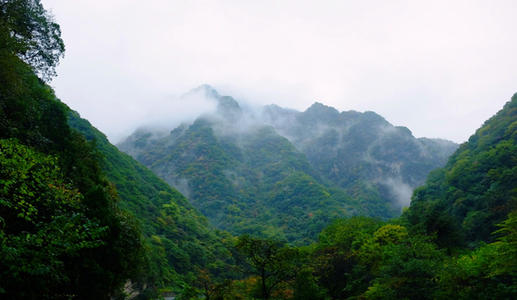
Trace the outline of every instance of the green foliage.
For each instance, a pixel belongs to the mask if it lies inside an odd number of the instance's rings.
[[[424,236],[412,235],[400,240],[381,245],[382,251],[382,259],[379,270],[376,274],[377,278],[373,282],[369,289],[365,292],[365,296],[368,298],[387,299],[385,298],[402,299],[434,299],[433,292],[437,289],[436,278],[436,274],[441,266],[443,255],[437,248],[437,246]]]
[[[489,242],[493,241],[492,233],[496,228],[496,224],[503,221],[507,214],[517,206],[517,189],[514,184],[517,180],[517,126],[515,126],[517,118],[517,97],[515,96],[507,103],[503,109],[490,119],[470,138],[468,142],[462,145],[452,157],[444,169],[437,171],[430,176],[425,186],[415,191],[411,207],[405,215],[414,227],[429,234],[436,234],[440,245],[444,247],[456,247],[462,245],[461,241],[465,241],[470,247],[475,247],[480,241]]]
[[[180,292],[188,284],[195,285],[199,280],[190,274],[196,270],[205,270],[215,286],[219,285],[223,278],[233,278],[237,275],[233,269],[234,261],[233,238],[227,234],[213,230],[204,216],[195,210],[185,197],[165,183],[145,167],[126,154],[121,152],[107,140],[105,136],[75,112],[70,112],[68,122],[71,127],[76,129],[80,132],[89,140],[95,141],[95,146],[103,156],[102,166],[108,179],[114,184],[121,199],[118,205],[134,215],[139,222],[146,240],[147,254],[147,267],[144,278],[139,279],[151,289],[157,289],[168,287]]]
[[[498,258],[492,262],[496,269],[493,275],[504,274],[511,274],[516,275],[517,269],[517,210],[510,213],[507,219],[499,225],[500,228],[494,233],[501,235],[498,239],[498,241],[492,244],[497,248]]]
[[[327,295],[327,291],[323,288],[318,285],[317,280],[313,273],[313,270],[307,267],[297,273],[295,281],[293,285],[294,292],[292,298],[298,300],[312,299],[315,300],[321,300],[330,299]]]
[[[59,25],[55,23],[51,17],[41,4],[40,0],[0,0],[0,52],[5,52],[16,55],[22,59],[32,67],[33,71],[39,74],[44,80],[48,80],[56,74],[54,69],[64,52],[64,44],[61,38],[61,33]]]
[[[53,298],[61,296],[106,299],[120,294],[124,285],[128,280],[136,278],[141,265],[142,249],[139,230],[132,218],[118,208],[116,192],[104,177],[99,165],[99,154],[82,136],[67,126],[67,107],[56,99],[51,88],[44,84],[21,58],[28,59],[35,71],[46,73],[58,59],[45,51],[62,51],[57,40],[53,42],[47,39],[57,39],[57,31],[48,31],[57,28],[47,18],[38,1],[0,1],[1,15],[0,34],[2,41],[0,55],[0,138],[2,142],[1,217],[2,286],[0,290],[6,298],[13,299],[30,297]],[[6,37],[21,39],[4,44]]]
[[[485,245],[474,251],[467,251],[458,256],[447,256],[429,236],[417,234],[409,230],[398,221],[385,224],[371,218],[357,217],[337,221],[321,232],[319,241],[308,247],[289,249],[288,255],[282,255],[283,244],[271,240],[257,239],[246,236],[240,237],[237,246],[252,267],[252,276],[245,281],[240,281],[228,284],[224,299],[230,295],[236,299],[268,298],[277,299],[449,299],[453,297],[460,299],[513,299],[517,293],[517,266],[513,263],[516,253],[515,240],[516,226],[515,213],[510,215],[495,234],[499,234],[498,241]],[[239,283],[248,282],[249,289],[239,288]],[[268,288],[274,285],[270,293]]]
[[[0,255],[3,259],[0,263],[0,276],[2,280],[0,287],[10,297],[24,297],[33,298],[40,295],[64,296],[73,277],[66,270],[66,262],[81,254],[85,250],[102,246],[107,230],[105,226],[99,225],[97,221],[86,217],[83,196],[66,181],[58,166],[56,158],[38,153],[14,140],[0,140],[0,237]],[[27,282],[34,283],[27,289]]]
[[[463,299],[485,299],[489,298],[500,299],[507,299],[514,298],[517,293],[517,247],[516,243],[517,229],[517,213],[513,212],[508,217],[503,223],[499,225],[501,228],[495,232],[499,237],[496,242],[484,245],[469,253],[461,255],[456,259],[452,259],[444,265],[443,269],[439,273],[439,286],[438,295],[442,298],[449,298],[453,296]]]
[[[413,233],[400,224],[393,223],[383,224],[373,219],[363,218],[352,218],[335,222],[321,233],[319,241],[307,248],[299,249],[302,258],[307,257],[296,262],[290,262],[283,268],[294,268],[298,270],[295,279],[287,282],[282,288],[293,293],[276,293],[278,299],[446,299],[454,298],[463,299],[513,299],[517,293],[517,267],[514,262],[516,252],[515,241],[516,225],[514,212],[500,225],[501,229],[495,232],[500,238],[495,242],[458,256],[449,256],[434,243],[433,239],[427,236]],[[253,259],[253,250],[245,253],[249,259]],[[268,241],[261,244],[270,245],[274,241]]]
[[[130,219],[121,212],[105,212],[113,215],[103,215],[91,212],[92,206],[88,204],[87,198],[65,178],[56,157],[42,154],[21,144],[15,140],[0,140],[0,218],[2,265],[2,290],[11,298],[43,296],[63,297],[67,294],[88,295],[108,295],[116,291],[138,267],[141,256],[138,231]],[[96,283],[97,291],[85,291],[83,286],[90,277],[101,278],[106,281]],[[102,253],[114,259],[108,263],[99,260],[96,256]],[[26,288],[29,282],[31,289]]]
[[[172,184],[182,188],[194,206],[207,216],[213,225],[236,234],[251,233],[257,235],[301,244],[310,242],[325,225],[336,218],[345,216],[353,212],[353,201],[341,191],[327,188],[310,175],[311,169],[304,157],[288,141],[267,127],[257,129],[251,133],[240,136],[219,135],[215,132],[219,125],[207,119],[199,119],[190,126],[180,127],[164,137],[155,137],[151,134],[140,132],[119,147],[134,153],[138,160],[148,165],[158,174]]]
[[[371,256],[371,250],[363,251],[376,231],[382,224],[378,220],[362,217],[354,217],[337,221],[321,232],[318,243],[314,246],[314,250],[312,254],[311,264],[319,285],[327,290],[329,296],[334,299],[341,299],[360,295],[362,291],[367,288],[372,276],[370,268],[378,258],[364,259],[366,255]]]
[[[445,158],[456,145],[442,141],[415,139],[407,129],[396,128],[374,113],[340,113],[331,108],[316,104],[303,113],[272,107],[265,107],[265,119],[272,118],[271,122],[262,122],[246,113],[232,97],[218,95],[211,87],[203,86],[198,89],[219,103],[216,114],[201,116],[191,124],[184,124],[168,133],[138,130],[118,147],[150,168],[163,179],[180,190],[217,228],[227,230],[235,235],[248,234],[285,241],[298,245],[307,244],[315,240],[318,232],[335,219],[356,215],[364,215],[386,218],[399,215],[401,206],[393,203],[399,200],[396,194],[398,179],[407,191],[424,181],[426,173],[445,162]]]
[[[274,291],[278,286],[287,281],[295,278],[297,271],[297,263],[299,259],[299,253],[297,249],[283,246],[281,243],[271,240],[259,239],[244,235],[239,238],[236,246],[239,251],[244,254],[247,260],[252,267],[255,275],[259,277],[257,292],[257,297],[264,299],[269,299],[272,295]]]
[[[400,208],[409,201],[397,193],[397,185],[406,185],[412,189],[423,183],[427,175],[432,169],[444,165],[448,156],[457,148],[454,143],[442,140],[424,139],[415,139],[407,128],[393,126],[374,112],[361,113],[353,111],[339,112],[335,109],[319,103],[315,103],[304,112],[295,112],[272,106],[266,107],[265,114],[272,119],[272,123],[276,130],[289,138],[292,143],[305,154],[310,164],[321,178],[343,189],[348,194],[359,201],[362,209],[361,214],[375,217],[388,218],[400,215]]]

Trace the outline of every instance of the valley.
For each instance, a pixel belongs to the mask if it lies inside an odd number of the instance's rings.
[[[182,103],[210,103],[214,106],[175,127],[143,125],[115,146],[89,120],[57,96],[51,83],[65,50],[59,24],[39,0],[0,0],[0,299],[166,299],[189,300],[279,299],[298,300],[364,299],[517,299],[517,92],[460,145],[444,139],[416,138],[408,127],[395,126],[374,111],[340,111],[317,101],[301,112],[273,104],[258,107],[219,92],[205,84],[181,96]],[[96,88],[79,72],[70,81]],[[469,106],[488,96],[472,92]],[[120,111],[104,107],[114,119],[124,117]],[[116,52],[140,73],[134,61]],[[109,65],[96,66],[96,77]],[[117,86],[115,79],[106,84],[113,91]],[[90,64],[95,55],[80,57]],[[177,23],[188,22],[192,14]],[[139,11],[147,8],[138,3]]]

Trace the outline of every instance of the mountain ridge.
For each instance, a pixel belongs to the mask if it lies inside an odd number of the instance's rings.
[[[218,102],[215,112],[202,114],[193,122],[183,124],[162,135],[151,129],[140,129],[116,146],[151,169],[167,182],[182,191],[189,199],[216,227],[230,231],[234,234],[251,233],[268,236],[274,236],[291,241],[308,241],[333,218],[362,214],[384,218],[396,216],[409,200],[412,189],[424,182],[428,171],[445,163],[447,156],[456,146],[451,142],[443,141],[439,143],[430,139],[415,139],[407,128],[393,126],[381,116],[373,112],[339,111],[318,101],[302,112],[273,105],[265,106],[259,111],[244,109],[232,96],[222,96],[212,87],[203,85],[185,94],[185,98],[203,96]],[[322,198],[302,195],[302,186],[309,181],[324,189]],[[300,193],[281,193],[282,198],[267,193],[272,190],[282,190],[283,183]],[[286,202],[298,207],[294,214],[281,209]],[[260,221],[255,212],[258,208],[266,217]],[[303,229],[304,221],[313,224],[315,228]],[[410,171],[417,166],[418,173]],[[294,189],[293,181],[300,186]],[[333,211],[326,217],[325,211]],[[277,199],[272,204],[270,197]]]

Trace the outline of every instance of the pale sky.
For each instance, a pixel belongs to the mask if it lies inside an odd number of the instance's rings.
[[[42,0],[43,5],[53,13],[62,30],[67,50],[52,85],[61,99],[116,142],[141,125],[163,118],[173,125],[192,117],[206,108],[204,102],[184,103],[177,96],[201,84],[210,84],[223,93],[256,105],[275,103],[281,106],[304,110],[316,100],[342,110],[375,111],[395,125],[406,126],[418,137],[437,137],[463,142],[488,118],[498,111],[517,90],[517,1],[488,0],[484,1],[344,1],[277,1],[111,0]]]

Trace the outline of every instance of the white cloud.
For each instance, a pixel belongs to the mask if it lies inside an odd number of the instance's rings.
[[[161,102],[203,83],[211,84],[228,94],[256,103],[274,103],[303,110],[316,100],[343,110],[374,110],[395,124],[409,127],[416,136],[441,137],[463,142],[486,119],[496,112],[517,89],[517,41],[515,37],[517,1],[217,1],[55,0],[42,0],[43,4],[53,11],[62,28],[67,51],[53,83],[59,96],[114,140],[160,110]]]

